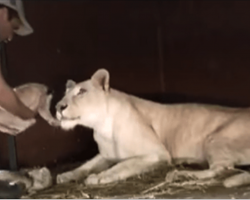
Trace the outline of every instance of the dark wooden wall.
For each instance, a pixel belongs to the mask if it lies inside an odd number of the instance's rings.
[[[8,81],[13,86],[29,82],[37,82],[44,83],[55,89],[56,95],[52,109],[56,101],[60,99],[66,80],[70,78],[79,81],[89,78],[96,69],[104,67],[109,70],[111,75],[111,85],[116,88],[131,93],[140,95],[169,94],[182,94],[186,96],[194,96],[193,101],[200,101],[200,99],[215,99],[226,103],[232,101],[236,105],[250,105],[250,12],[250,2],[245,1],[104,1],[66,1],[25,1],[26,16],[36,32],[28,37],[18,37],[7,46],[8,60]],[[81,128],[68,132],[48,126],[42,119],[36,125],[17,137],[18,162],[20,166],[51,165],[59,162],[90,158],[95,151],[92,138],[91,131]],[[0,166],[7,166],[8,157],[6,135],[0,134]],[[163,60],[159,60],[159,51],[161,47],[163,51]]]

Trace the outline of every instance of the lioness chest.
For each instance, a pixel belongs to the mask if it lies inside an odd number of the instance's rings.
[[[115,143],[114,139],[112,137],[108,137],[100,134],[98,133],[94,133],[94,138],[98,145],[99,153],[105,158],[109,160],[119,160],[117,145]]]
[[[97,132],[94,132],[94,138],[97,143],[99,151],[100,154],[106,159],[112,161],[118,161],[135,156],[135,152],[136,153],[126,141],[120,142],[122,141],[118,140],[117,139],[113,133],[114,132],[109,132],[105,134],[101,134]]]

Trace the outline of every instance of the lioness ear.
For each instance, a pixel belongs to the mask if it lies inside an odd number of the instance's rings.
[[[109,89],[109,72],[105,69],[101,69],[97,70],[92,76],[91,79],[92,82],[95,86],[100,88],[104,90],[104,91],[108,91]]]
[[[74,81],[70,79],[68,80],[67,80],[66,84],[66,88],[65,93],[67,93],[70,89],[76,85],[76,81],[75,83]]]
[[[76,82],[70,79],[68,81],[67,79],[66,85],[66,89],[68,89],[74,87],[76,84]]]

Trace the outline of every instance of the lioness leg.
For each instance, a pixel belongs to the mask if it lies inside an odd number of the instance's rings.
[[[237,174],[228,178],[223,181],[223,185],[228,188],[240,186],[250,184],[250,173],[246,172],[238,174]]]
[[[110,167],[113,163],[105,159],[99,154],[94,157],[94,158],[89,161],[88,161],[79,167],[71,171],[70,171],[57,175],[57,184],[65,183],[82,179],[86,177],[91,173],[97,173]]]
[[[227,169],[227,167],[219,166],[215,168],[211,168],[206,170],[195,171],[183,170],[179,171],[175,170],[168,173],[167,174],[165,179],[166,181],[167,182],[172,183],[170,182],[180,181],[192,179],[206,179],[213,178],[222,173]]]
[[[41,99],[40,105],[38,109],[38,112],[42,118],[48,122],[51,126],[60,126],[60,124],[59,120],[58,120],[52,116],[51,112],[50,111],[50,107],[52,96],[53,95],[49,95],[45,97],[46,98]]]
[[[175,170],[167,174],[166,179],[167,182],[179,181],[185,179],[205,179],[214,178],[219,175],[224,173],[229,170],[232,170],[237,163],[244,157],[243,152],[246,152],[245,145],[235,142],[235,138],[231,138],[226,136],[225,132],[220,132],[222,133],[217,133],[207,138],[204,145],[204,151],[206,155],[206,159],[209,165],[209,169],[205,170],[195,171],[185,171],[187,170],[179,171]],[[239,185],[246,182],[250,182],[250,174],[248,179],[243,179],[243,174],[233,176],[230,178],[225,180],[223,184],[227,187]],[[250,139],[246,139],[242,138],[246,143],[250,142]]]
[[[150,170],[158,164],[162,162],[167,162],[166,156],[161,156],[153,154],[151,155],[140,156],[128,159],[124,161],[120,162],[109,169],[98,174],[92,174],[85,179],[85,184],[87,185],[104,184],[114,182],[119,180],[123,180],[132,176],[146,172]]]

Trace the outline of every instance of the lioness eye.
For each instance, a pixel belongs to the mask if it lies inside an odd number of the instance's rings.
[[[81,87],[77,95],[80,95],[86,92],[86,90],[82,88]]]

